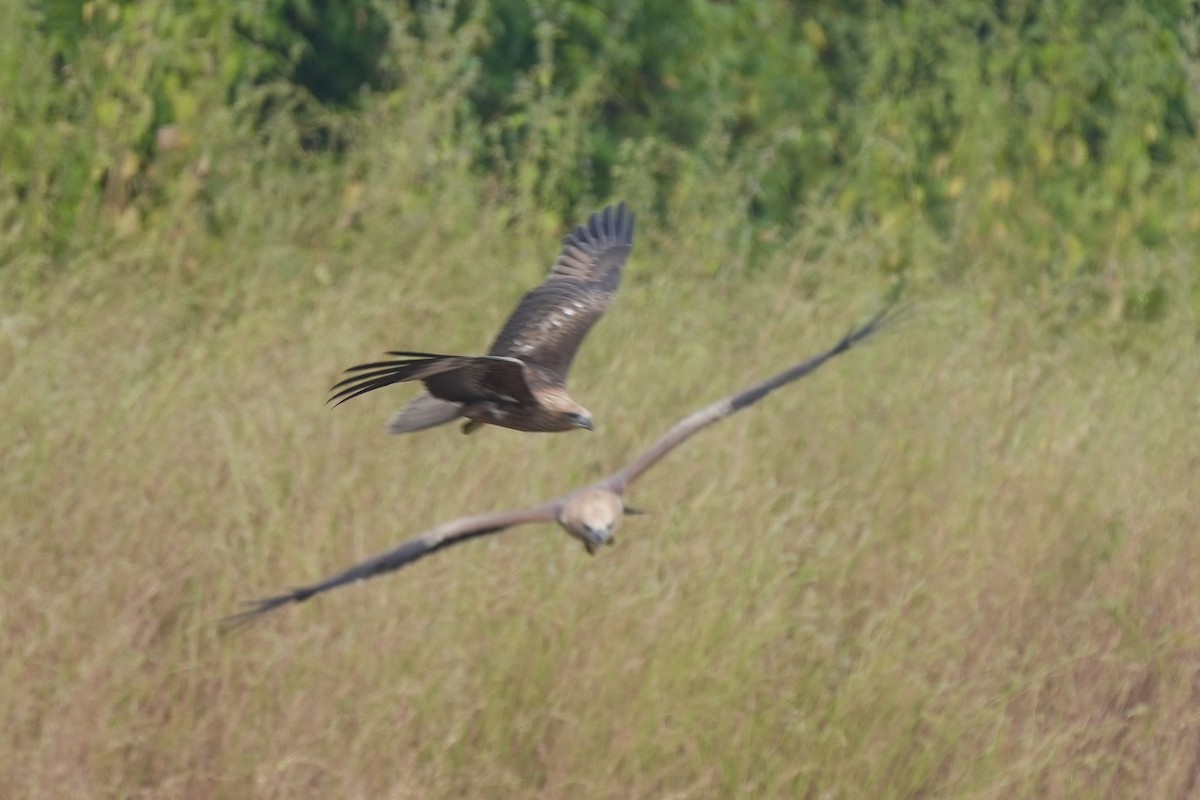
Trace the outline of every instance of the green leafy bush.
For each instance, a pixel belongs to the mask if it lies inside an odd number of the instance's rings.
[[[482,192],[504,194],[512,214],[557,228],[603,198],[636,190],[660,225],[695,224],[697,207],[740,246],[745,269],[764,264],[801,233],[821,248],[821,225],[874,243],[876,267],[944,276],[969,273],[978,250],[1002,254],[1014,281],[1086,311],[1172,304],[1180,275],[1127,265],[1136,253],[1194,243],[1200,230],[1197,131],[1200,53],[1195,4],[1166,0],[1150,3],[973,0],[948,6],[930,0],[731,4],[704,0],[675,4],[621,0],[474,0],[410,3],[228,0],[200,6],[165,0],[56,0],[31,10],[16,6],[1,52],[6,110],[15,122],[0,133],[0,199],[5,253],[31,247],[55,259],[163,224],[149,219],[211,196],[210,164],[234,158],[253,171],[333,169],[352,152],[371,153],[398,122],[394,111],[447,89],[429,148],[468,162]],[[1158,315],[1130,310],[1130,319]]]

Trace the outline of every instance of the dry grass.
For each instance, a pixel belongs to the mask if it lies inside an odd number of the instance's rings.
[[[99,279],[63,284],[32,306],[2,309],[0,576],[4,586],[0,772],[6,798],[195,797],[868,797],[1195,797],[1200,758],[1200,567],[1195,347],[1163,329],[1160,348],[1117,353],[1105,335],[1052,336],[1033,308],[988,304],[957,288],[926,304],[917,319],[691,442],[637,484],[631,500],[653,514],[628,520],[615,547],[592,559],[554,527],[526,528],[449,551],[397,575],[291,608],[236,636],[219,636],[215,621],[245,600],[326,574],[449,517],[540,500],[612,469],[687,411],[824,347],[868,312],[879,295],[840,261],[778,264],[753,280],[710,272],[705,242],[671,243],[645,229],[617,306],[586,344],[572,386],[600,421],[597,433],[532,436],[493,429],[466,439],[450,428],[399,439],[383,436],[383,423],[408,392],[384,392],[329,411],[322,393],[341,368],[390,347],[480,349],[515,298],[545,270],[552,238],[502,237],[486,217],[475,228],[371,226],[352,252],[265,245],[241,254],[236,282],[159,272],[152,281],[122,283],[118,266],[93,268]],[[213,245],[198,258],[214,265],[235,246]]]

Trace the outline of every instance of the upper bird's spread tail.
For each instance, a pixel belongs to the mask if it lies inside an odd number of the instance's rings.
[[[461,414],[460,404],[440,399],[423,392],[414,398],[394,415],[388,424],[388,434],[400,434],[418,431],[444,424],[457,419]]]

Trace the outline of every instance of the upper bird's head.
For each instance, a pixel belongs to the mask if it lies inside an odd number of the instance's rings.
[[[593,429],[593,418],[589,411],[577,402],[560,386],[542,386],[534,390],[535,396],[544,413],[548,414],[553,421],[554,429],[566,431],[574,428]]]
[[[581,408],[577,411],[568,412],[566,416],[573,426],[591,431],[594,429],[593,423],[593,419],[589,412],[585,409]]]

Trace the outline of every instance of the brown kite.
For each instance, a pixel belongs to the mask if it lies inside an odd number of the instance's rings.
[[[834,357],[848,350],[897,317],[888,305],[858,329],[852,331],[830,349],[739,393],[723,399],[688,416],[675,425],[628,465],[597,482],[535,507],[464,517],[443,524],[389,551],[362,562],[321,582],[274,597],[250,602],[249,610],[226,619],[227,624],[238,625],[287,604],[301,602],[313,596],[341,586],[391,572],[445,548],[521,525],[540,522],[556,522],[572,536],[580,540],[590,555],[602,546],[615,544],[614,532],[623,515],[639,513],[625,504],[624,493],[633,482],[672,450],[704,428],[757,402],[774,390],[808,375]]]
[[[592,415],[566,393],[565,382],[573,357],[589,330],[608,307],[618,287],[623,266],[633,245],[634,215],[621,203],[593,214],[563,240],[562,249],[546,281],[524,295],[485,356],[462,356],[390,350],[395,360],[367,363],[346,370],[355,375],[335,385],[331,399],[339,404],[364,393],[399,382],[421,380],[427,388],[392,417],[388,432],[397,434],[422,430],[465,416],[464,434],[485,423],[521,431],[550,432],[592,427]]]

